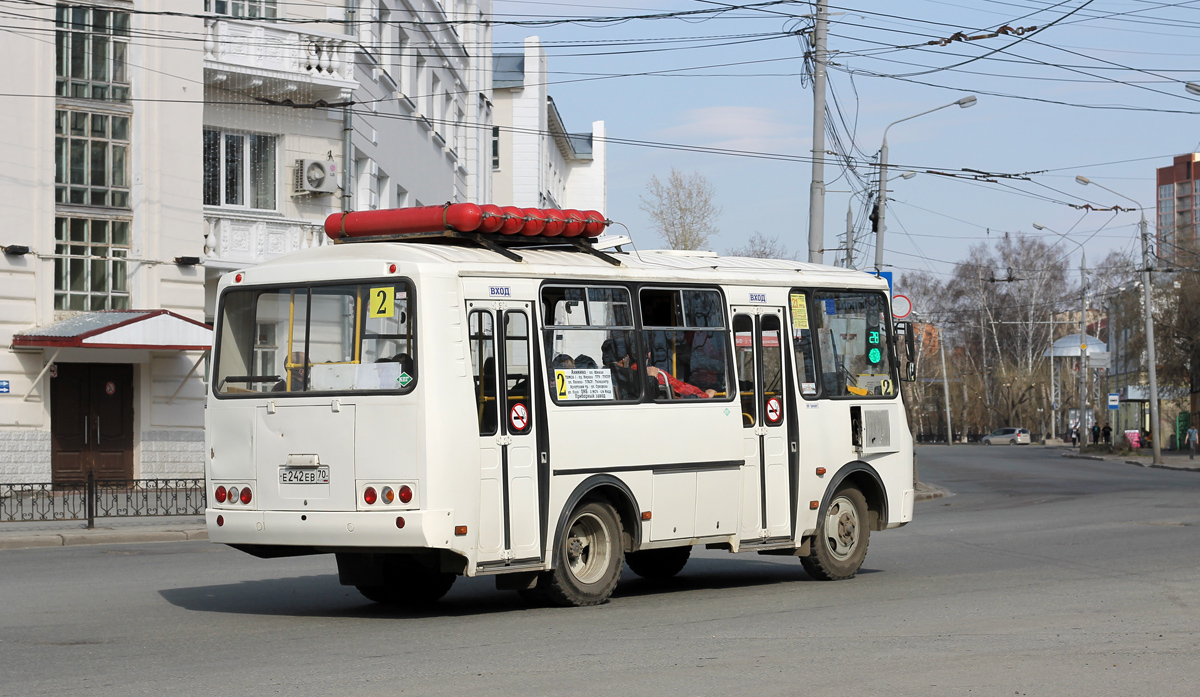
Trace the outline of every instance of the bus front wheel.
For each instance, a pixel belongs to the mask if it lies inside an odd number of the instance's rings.
[[[866,499],[856,488],[844,488],[836,493],[818,519],[816,533],[810,547],[810,554],[800,558],[804,568],[809,575],[818,580],[841,580],[853,578],[864,561],[869,542],[869,534]]]
[[[591,501],[582,504],[570,514],[555,552],[555,568],[541,575],[535,588],[538,596],[553,604],[563,606],[583,606],[600,604],[606,601],[616,587],[624,562],[621,524],[613,508],[605,502]]]

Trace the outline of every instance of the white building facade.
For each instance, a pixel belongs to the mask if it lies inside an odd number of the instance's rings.
[[[123,0],[50,6],[1,1],[12,29],[0,49],[11,67],[1,116],[0,157],[14,175],[0,181],[0,208],[10,222],[0,241],[0,482],[78,481],[88,473],[114,479],[199,476],[203,470],[204,347],[210,342],[218,276],[305,247],[329,243],[320,229],[326,215],[345,210],[490,199],[491,69],[489,1],[403,4],[397,1],[283,3],[272,0],[206,0],[201,9],[160,0]]]
[[[9,222],[0,238],[0,345],[0,482],[37,482],[77,480],[88,471],[110,478],[178,476],[196,472],[201,457],[204,386],[194,370],[210,332],[202,324],[204,313],[203,271],[195,265],[203,246],[203,219],[198,191],[201,163],[202,66],[194,52],[180,51],[176,37],[200,35],[202,20],[159,13],[176,9],[174,3],[151,1],[48,5],[2,2],[12,28],[0,48],[11,68],[4,108],[0,112],[0,158],[11,175],[0,181],[0,210]],[[148,307],[156,313],[127,312]]]
[[[493,61],[493,98],[495,103],[492,160],[494,202],[501,205],[607,211],[605,125],[602,120],[593,122],[589,133],[569,133],[554,101],[548,93],[548,74],[546,54],[537,37],[527,37],[522,53],[495,54]]]

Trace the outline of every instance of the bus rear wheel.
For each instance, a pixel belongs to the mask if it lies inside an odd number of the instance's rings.
[[[390,606],[417,606],[436,602],[448,592],[456,579],[455,574],[436,571],[417,563],[389,565],[385,574],[382,585],[356,585],[356,589],[365,597],[374,602]]]
[[[809,555],[801,558],[802,565],[808,574],[818,580],[842,580],[854,578],[865,558],[869,542],[869,532],[866,500],[862,493],[854,488],[845,488],[837,491],[818,519],[816,533],[812,541]]]
[[[643,578],[658,580],[674,577],[684,568],[690,556],[691,546],[678,547],[631,552],[625,555],[625,562],[634,573]]]
[[[616,586],[624,563],[621,526],[617,515],[609,504],[599,501],[590,501],[582,504],[570,514],[555,553],[555,568],[542,574],[535,588],[537,597],[555,605],[564,606],[584,606],[601,604],[609,598]]]

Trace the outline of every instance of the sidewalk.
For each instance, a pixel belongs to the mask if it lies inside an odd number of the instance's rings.
[[[1162,452],[1163,465],[1153,465],[1151,452],[1135,452],[1128,455],[1109,455],[1090,453],[1079,453],[1075,448],[1068,448],[1061,456],[1068,458],[1118,462],[1137,466],[1200,472],[1200,457],[1194,460],[1189,459],[1189,453],[1185,451],[1166,451]]]
[[[0,522],[0,550],[99,544],[111,544],[203,540],[209,539],[204,518],[197,516],[176,517],[100,518],[95,521],[96,527],[90,530],[86,528],[86,521],[52,521]]]

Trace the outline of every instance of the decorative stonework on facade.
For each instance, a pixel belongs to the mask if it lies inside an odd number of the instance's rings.
[[[166,430],[145,431],[141,433],[141,461],[139,478],[147,479],[156,478],[204,477],[204,432],[198,429]]]
[[[49,482],[51,478],[51,434],[47,431],[35,429],[7,429],[0,429],[0,482],[13,483]]]

